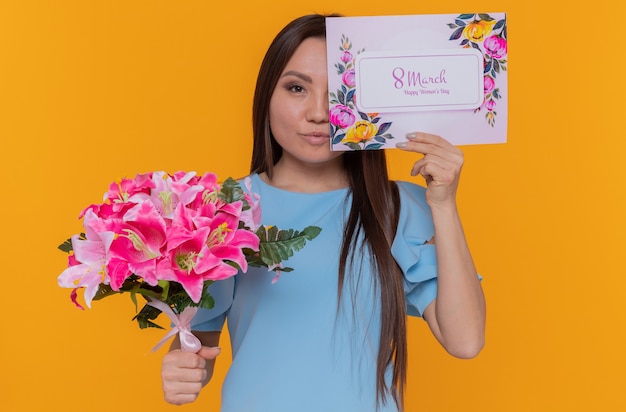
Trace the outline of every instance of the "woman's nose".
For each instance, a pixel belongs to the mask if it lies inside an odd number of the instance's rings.
[[[329,121],[329,110],[328,93],[326,92],[317,94],[311,101],[311,104],[307,116],[307,120],[318,123],[325,123]]]

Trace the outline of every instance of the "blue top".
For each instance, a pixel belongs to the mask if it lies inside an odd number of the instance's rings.
[[[233,278],[213,283],[210,290],[215,299],[214,309],[198,311],[191,328],[198,331],[220,331],[226,319],[231,340],[233,359],[222,389],[222,412],[317,412],[376,411],[376,363],[380,325],[380,309],[369,264],[362,263],[360,276],[347,276],[339,311],[337,305],[337,275],[343,227],[349,213],[350,199],[349,189],[318,193],[293,193],[273,187],[262,181],[258,175],[252,175],[252,191],[260,195],[263,224],[300,230],[310,225],[322,227],[321,234],[286,262],[295,271],[283,273],[277,283],[272,283],[275,274],[264,268],[254,268]],[[401,200],[399,226],[391,251],[404,273],[408,313],[419,317],[437,294],[435,247],[425,243],[432,238],[434,231],[430,210],[425,200],[425,188],[414,184],[398,181]],[[369,254],[363,249],[355,259],[355,266],[362,260],[369,263]],[[398,411],[390,397],[380,412]]]

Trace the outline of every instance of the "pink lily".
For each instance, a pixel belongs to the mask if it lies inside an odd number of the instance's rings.
[[[185,205],[191,203],[204,188],[202,185],[196,183],[195,172],[181,173],[174,174],[174,178],[164,172],[160,171],[152,174],[153,189],[148,193],[138,193],[130,197],[128,200],[140,203],[146,200],[150,200],[162,216],[166,218],[171,219],[178,203],[182,203]]]
[[[241,215],[242,202],[233,202],[235,203],[226,204],[220,209],[211,223],[211,234],[207,243],[206,247],[209,252],[223,261],[230,261],[236,263],[243,272],[247,272],[247,261],[243,253],[242,248],[248,248],[258,250],[260,241],[256,234],[248,230],[238,228]],[[224,279],[219,276],[212,280]]]
[[[176,236],[179,242],[177,246],[168,250],[168,260],[170,264],[170,271],[165,271],[160,273],[160,279],[175,281],[181,284],[191,299],[197,304],[201,298],[205,279],[202,273],[197,270],[202,257],[200,251],[209,232],[209,228],[200,228],[202,229],[187,233],[186,240],[183,240],[182,232]],[[172,231],[173,235],[175,231]]]
[[[121,212],[129,202],[133,203],[130,199],[140,193],[149,193],[150,189],[154,187],[154,184],[151,179],[152,175],[151,173],[147,174],[137,174],[134,179],[123,179],[119,182],[113,182],[109,187],[109,191],[104,196],[105,201],[110,201],[114,211]]]
[[[255,234],[247,230],[238,230],[239,220],[238,216],[242,206],[242,202],[236,202],[232,204],[227,204],[215,214],[215,208],[210,204],[200,209],[201,213],[197,214],[179,204],[172,225],[168,230],[168,238],[167,253],[172,266],[172,272],[162,279],[175,281],[181,284],[193,301],[197,303],[201,297],[205,280],[219,280],[234,276],[239,271],[231,262],[237,264],[243,271],[247,270],[247,262],[241,249],[245,247],[258,249],[259,239]]]
[[[251,184],[251,179],[248,177],[244,179],[244,184],[247,190],[245,197],[247,202],[250,207],[249,209],[241,212],[240,219],[244,222],[245,226],[249,228],[255,232],[260,226],[262,218],[261,210],[260,205],[260,196],[252,191]]]
[[[126,212],[123,223],[116,230],[117,235],[111,244],[110,249],[111,258],[108,262],[107,266],[113,290],[119,290],[125,279],[133,273],[142,278],[151,285],[157,284],[156,271],[157,260],[162,257],[161,248],[166,242],[166,226],[165,222],[152,203],[147,201],[133,207]]]
[[[72,236],[71,240],[74,254],[70,259],[70,266],[63,271],[58,278],[58,282],[59,286],[69,288],[85,288],[84,297],[87,306],[91,308],[91,302],[98,290],[100,284],[108,284],[110,280],[105,269],[108,251],[115,235],[113,232],[105,230],[98,230],[103,228],[102,222],[95,214],[92,210],[87,210],[84,217],[85,235],[86,239],[82,239],[77,235]],[[72,294],[72,299],[77,306],[75,290]]]

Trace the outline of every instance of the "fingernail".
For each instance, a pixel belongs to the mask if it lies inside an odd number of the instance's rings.
[[[415,133],[408,133],[406,136],[407,139],[415,139],[417,136],[417,134]]]
[[[396,147],[399,148],[406,148],[407,144],[407,142],[400,142],[396,144]]]

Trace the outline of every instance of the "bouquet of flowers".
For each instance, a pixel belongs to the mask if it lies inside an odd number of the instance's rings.
[[[160,326],[153,322],[161,313],[165,313],[175,325],[154,349],[158,348],[172,335],[179,333],[183,350],[198,351],[201,343],[190,332],[190,321],[198,308],[213,308],[214,302],[207,288],[211,283],[234,276],[240,271],[246,272],[248,266],[263,267],[276,272],[275,283],[280,273],[293,270],[281,264],[320,233],[321,229],[314,226],[306,227],[301,231],[262,226],[258,195],[251,192],[249,179],[244,180],[246,191],[232,177],[219,184],[216,174],[210,173],[199,176],[194,172],[178,172],[173,174],[157,171],[112,183],[105,194],[103,203],[91,205],[82,211],[79,217],[83,219],[84,233],[76,234],[59,246],[62,251],[69,253],[68,266],[58,277],[59,286],[72,289],[71,300],[79,309],[84,309],[77,299],[79,289],[84,289],[84,301],[89,308],[92,302],[115,294],[128,293],[137,308],[135,319],[141,328]],[[137,294],[144,298],[145,304],[139,309]]]

